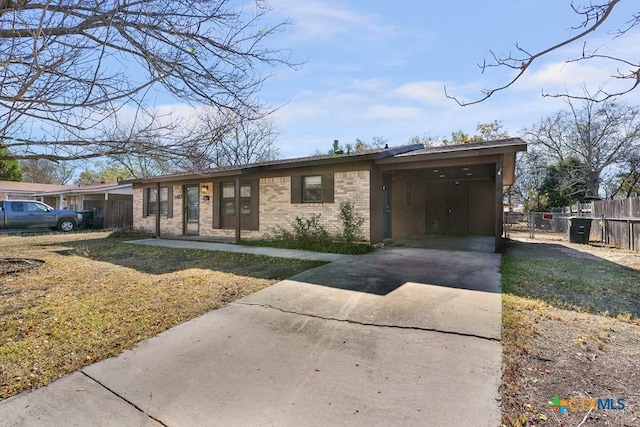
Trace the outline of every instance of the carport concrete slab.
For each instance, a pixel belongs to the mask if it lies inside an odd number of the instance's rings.
[[[162,425],[123,400],[80,372],[76,372],[60,379],[44,387],[31,392],[27,392],[0,402],[0,426],[10,426],[35,427],[46,426],[53,427],[58,426],[63,427],[76,426],[158,427]]]
[[[84,369],[86,373],[165,424],[172,426],[287,426],[291,425],[416,426],[494,426],[499,424],[500,414],[496,403],[500,368],[500,344],[494,341],[416,330],[367,326],[282,312],[275,309],[234,303],[176,327],[115,358],[100,362]]]
[[[500,277],[500,269],[501,255],[493,253],[464,251],[441,250],[418,248],[384,248],[373,253],[356,257],[342,258],[329,264],[305,271],[289,279],[341,289],[354,290],[381,295],[386,295],[407,282],[423,283],[453,288],[473,290],[499,294],[501,290]]]

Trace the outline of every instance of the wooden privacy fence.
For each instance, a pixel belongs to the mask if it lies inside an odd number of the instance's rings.
[[[602,240],[606,243],[619,248],[640,251],[640,196],[615,200],[602,200],[593,202],[591,217],[600,219],[602,230]]]
[[[97,228],[128,228],[133,226],[133,202],[131,198],[111,198],[108,200],[85,200],[83,204],[83,210],[90,210],[93,212],[92,227]]]

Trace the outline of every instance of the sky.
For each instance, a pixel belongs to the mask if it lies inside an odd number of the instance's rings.
[[[533,53],[575,35],[582,20],[571,8],[569,0],[502,0],[480,1],[453,0],[447,1],[423,0],[270,0],[272,22],[288,19],[293,23],[269,41],[269,48],[290,49],[292,60],[304,64],[297,69],[282,67],[265,70],[274,74],[263,86],[260,99],[279,109],[272,116],[279,130],[277,141],[281,157],[298,157],[328,151],[336,138],[343,144],[352,143],[358,138],[369,143],[375,136],[387,140],[390,146],[405,144],[414,136],[444,137],[458,130],[474,135],[478,123],[499,121],[510,136],[519,136],[523,127],[530,126],[547,116],[567,107],[563,100],[540,96],[543,90],[552,93],[579,92],[583,83],[593,91],[604,83],[615,85],[620,83],[610,78],[616,67],[592,61],[566,64],[565,60],[581,53],[584,44],[576,42],[537,61],[516,84],[479,104],[463,107],[446,98],[444,90],[466,101],[473,101],[482,96],[481,89],[501,86],[509,80],[514,71],[492,68],[482,73],[478,66],[492,51],[503,55],[515,50],[515,43]],[[618,39],[612,39],[610,31],[624,25],[637,10],[632,0],[623,0],[606,23],[589,37],[587,47],[637,60],[640,56],[640,28]],[[623,98],[627,104],[640,104],[640,88]]]

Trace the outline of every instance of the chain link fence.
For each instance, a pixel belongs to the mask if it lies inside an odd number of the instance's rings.
[[[571,225],[570,218],[580,217],[591,219],[591,223],[589,240],[601,241],[601,226],[599,218],[592,218],[585,216],[576,215],[576,213],[520,212],[504,212],[504,232],[506,237],[526,234],[531,239],[543,237],[568,239]]]
[[[504,212],[504,237],[524,237],[557,240],[568,240],[572,242],[582,243],[597,242],[625,250],[640,251],[640,196],[630,198],[611,200],[601,200],[590,203],[578,203],[572,206],[565,207],[555,212]]]

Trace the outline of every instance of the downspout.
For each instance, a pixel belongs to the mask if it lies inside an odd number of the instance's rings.
[[[157,182],[156,187],[156,205],[157,203],[156,210],[156,224],[155,237],[158,238],[160,237],[160,182]]]

